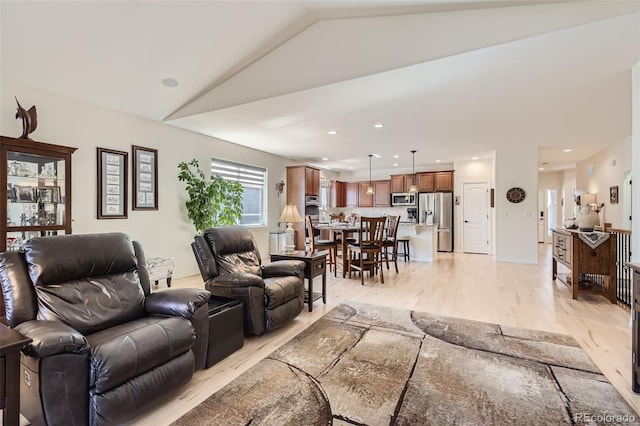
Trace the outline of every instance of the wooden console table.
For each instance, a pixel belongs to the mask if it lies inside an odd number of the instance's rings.
[[[2,418],[2,424],[5,426],[19,425],[20,411],[20,350],[32,340],[28,338],[0,323],[0,408],[3,409]]]
[[[580,239],[578,230],[558,229],[553,229],[553,246],[552,279],[560,281],[572,287],[572,298],[577,300],[579,293],[587,293],[603,295],[609,299],[611,303],[616,303],[616,246],[616,234],[610,233],[608,239],[594,249]],[[569,274],[558,271],[558,262],[570,270]]]

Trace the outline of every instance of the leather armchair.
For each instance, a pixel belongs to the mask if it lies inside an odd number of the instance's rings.
[[[71,235],[33,239],[25,245],[24,252],[8,252],[0,254],[0,282],[4,296],[8,325],[33,340],[21,353],[21,413],[35,425],[103,425],[120,424],[142,412],[170,392],[189,381],[195,368],[202,368],[205,360],[208,334],[207,302],[210,294],[204,289],[174,289],[152,294],[144,266],[142,248],[123,233]]]
[[[261,336],[264,332],[278,328],[297,316],[302,310],[304,302],[304,262],[295,260],[286,260],[267,263],[263,265],[253,236],[247,228],[234,226],[207,229],[202,236],[196,236],[192,248],[205,283],[205,288],[215,295],[240,300],[243,304],[245,333]]]

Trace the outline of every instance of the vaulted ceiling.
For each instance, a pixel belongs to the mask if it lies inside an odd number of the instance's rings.
[[[631,67],[640,61],[640,1],[496,1],[466,0],[382,1],[267,1],[262,1],[0,2],[2,77],[279,155],[337,170],[367,168],[369,152],[378,154],[374,168],[410,167],[410,149],[416,149],[416,166],[492,156],[492,151],[511,144],[539,146],[539,163],[548,162],[547,169],[563,169],[631,135]],[[177,87],[165,87],[160,80],[175,78]]]

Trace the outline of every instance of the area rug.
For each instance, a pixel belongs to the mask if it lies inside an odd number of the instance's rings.
[[[637,424],[634,412],[593,363],[573,338],[569,336],[435,315],[428,313],[348,302],[335,308],[307,329],[179,419],[174,425],[490,425]]]

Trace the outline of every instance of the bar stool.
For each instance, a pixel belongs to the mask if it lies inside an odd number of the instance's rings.
[[[405,263],[406,262],[411,260],[410,259],[409,236],[399,236],[401,237],[397,237],[397,249],[399,249],[400,245],[401,244],[402,244],[403,250],[402,252],[398,251],[397,255],[400,256],[401,254],[404,258]]]

